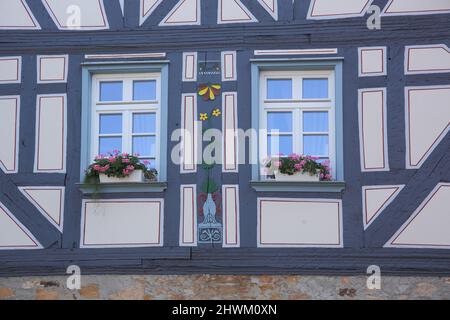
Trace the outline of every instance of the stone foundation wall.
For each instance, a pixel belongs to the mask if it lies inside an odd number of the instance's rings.
[[[82,285],[80,290],[69,290],[66,286],[67,277],[36,277],[14,278],[0,278],[0,300],[6,299],[67,300],[90,299],[143,299],[147,300],[160,299],[290,299],[295,300],[318,299],[450,299],[450,278],[422,277],[382,277],[382,290],[369,290],[366,286],[366,277],[325,277],[303,276],[226,276],[204,275],[192,275],[190,276],[82,276]]]

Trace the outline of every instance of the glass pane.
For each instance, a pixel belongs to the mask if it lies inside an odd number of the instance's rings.
[[[305,155],[316,156],[328,156],[329,152],[329,141],[328,136],[324,135],[306,135],[308,136],[304,136],[303,143],[304,141],[304,153]]]
[[[288,133],[292,132],[292,113],[290,112],[268,112],[267,115],[267,128],[268,132],[274,131],[277,130],[281,133],[286,132],[284,133]]]
[[[267,99],[292,99],[292,80],[290,79],[268,79],[267,82]]]
[[[118,150],[121,151],[122,147],[122,138],[120,137],[100,137],[99,140],[99,154],[105,154],[110,153],[114,150]]]
[[[123,99],[123,85],[122,81],[119,81],[115,82],[101,82],[100,85],[100,101],[122,101]]]
[[[328,132],[329,128],[328,123],[328,112],[304,112],[303,115],[303,131],[306,132]]]
[[[122,115],[120,114],[101,114],[100,117],[100,134],[113,134],[122,133]]]
[[[133,100],[137,101],[140,100],[156,100],[156,81],[154,80],[147,80],[145,81],[134,81],[133,84]]]
[[[303,98],[306,99],[319,99],[328,98],[328,79],[303,79]]]
[[[268,149],[269,155],[277,155],[279,154],[288,155],[292,154],[293,146],[293,141],[292,136],[268,136]]]
[[[156,114],[154,113],[134,113],[133,116],[133,133],[155,133],[156,131]]]
[[[148,169],[155,169],[156,167],[156,160],[153,158],[140,158],[140,161],[145,164]]]
[[[141,137],[133,137],[133,154],[138,154],[141,156],[155,157],[156,155],[156,137],[152,136],[143,136]]]

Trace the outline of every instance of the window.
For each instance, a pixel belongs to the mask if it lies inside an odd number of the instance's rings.
[[[266,138],[259,142],[263,157],[268,156],[288,155],[294,153],[318,157],[322,161],[329,160],[332,170],[336,169],[335,118],[335,70],[320,70],[314,71],[307,70],[303,71],[264,71],[260,72],[259,127],[265,131]]]
[[[149,167],[160,171],[161,117],[161,78],[160,73],[152,73],[116,74],[101,74],[93,75],[92,84],[91,148],[90,153],[91,159],[100,154],[106,154],[116,150],[132,154],[137,154],[142,161],[146,160],[150,161]]]

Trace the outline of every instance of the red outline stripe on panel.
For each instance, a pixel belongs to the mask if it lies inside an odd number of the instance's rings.
[[[12,173],[16,172],[17,168],[17,143],[18,141],[17,136],[18,122],[19,102],[18,104],[19,99],[16,97],[12,97],[8,98],[0,97],[0,100],[15,100],[15,114],[14,119],[15,117],[14,136],[14,168],[11,170],[7,169],[7,167],[4,162],[0,159],[0,162],[6,171]]]
[[[353,12],[345,13],[333,14],[317,15],[313,15],[316,3],[317,0],[311,0],[313,1],[313,5],[311,10],[310,12],[310,16],[311,18],[318,17],[326,17],[328,16],[333,17],[353,15],[357,16],[362,14],[366,11],[368,6],[374,1],[372,0],[367,0],[362,10],[358,13]]]
[[[235,65],[236,53],[232,53],[230,52],[228,53],[224,53],[223,58],[224,62],[223,60],[223,73],[224,75],[223,80],[226,81],[234,81],[236,80],[235,73]],[[231,56],[231,77],[227,77],[227,56]]]
[[[262,199],[258,199],[259,215],[259,244],[264,246],[294,245],[293,246],[297,245],[302,246],[342,246],[341,239],[341,202],[339,201],[333,202],[335,201],[326,201],[312,200],[314,199],[308,200],[305,199],[301,200],[292,200],[272,199],[268,200]],[[338,208],[338,227],[337,232],[338,238],[338,242],[336,243],[325,244],[321,243],[282,243],[284,242],[276,243],[272,243],[262,242],[262,226],[263,222],[262,215],[262,202],[273,202],[296,203],[318,203],[337,204]]]
[[[439,191],[440,189],[444,187],[446,188],[450,188],[450,184],[441,184],[436,188],[434,189],[430,195],[429,195],[427,200],[422,203],[419,207],[418,211],[414,213],[414,215],[406,224],[401,227],[401,231],[398,234],[394,239],[389,241],[389,245],[396,246],[418,246],[441,247],[449,247],[449,245],[425,244],[420,243],[408,244],[399,244],[394,243],[400,236],[411,224],[419,215],[428,204],[435,196]]]
[[[385,66],[385,50],[384,48],[364,49],[362,48],[360,51],[360,57],[361,71],[360,69],[361,76],[375,74],[383,75],[386,73]],[[382,71],[378,72],[377,71],[371,72],[364,72],[364,65],[363,52],[366,51],[382,51],[381,58]]]
[[[66,138],[65,135],[65,116],[66,118],[65,111],[65,96],[63,95],[60,96],[56,95],[43,95],[39,97],[39,102],[37,128],[38,128],[37,133],[37,146],[36,150],[37,154],[36,163],[36,171],[59,171],[64,170],[65,159],[64,155],[65,151]],[[61,168],[54,168],[46,169],[40,168],[40,145],[41,139],[40,135],[41,129],[41,102],[43,98],[61,98],[62,118],[62,130],[61,135],[62,133],[61,160]]]
[[[182,186],[183,191],[182,193],[183,201],[182,222],[181,226],[182,234],[182,244],[195,244],[195,203],[194,205],[195,190],[193,186]],[[185,223],[185,195],[184,190],[186,189],[191,189],[192,191],[192,197],[191,201],[192,209],[192,241],[185,241],[184,225]]]
[[[95,201],[84,201],[84,210],[83,214],[84,218],[83,233],[83,241],[82,246],[86,247],[91,246],[130,246],[153,245],[161,245],[161,201],[157,200],[139,201],[119,201],[121,200],[113,201],[106,201],[99,200]],[[126,204],[133,203],[158,203],[158,242],[140,243],[113,243],[115,244],[107,243],[109,244],[102,243],[86,244],[86,235],[87,213],[86,215],[87,209],[87,204],[90,203],[128,203]]]
[[[97,0],[98,2],[99,9],[102,16],[103,24],[104,25],[84,25],[80,26],[81,29],[86,28],[99,28],[108,27],[108,26],[106,18],[106,14],[104,10],[103,0]],[[52,9],[47,0],[43,0],[45,3],[47,8],[49,9],[54,21],[55,21],[60,29],[70,29],[70,27],[62,25],[57,16]]]
[[[370,90],[361,91],[361,123],[362,131],[361,129],[362,139],[362,148],[364,167],[365,170],[379,170],[386,169],[386,162],[385,147],[386,149],[385,140],[386,138],[385,133],[385,124],[384,103],[385,99],[384,94],[384,90],[372,90],[368,89]],[[381,167],[367,167],[366,161],[365,148],[365,141],[364,118],[364,94],[367,93],[374,93],[376,92],[381,92],[382,94],[383,107],[382,108],[382,144],[383,166]]]
[[[224,214],[225,240],[225,245],[235,246],[239,244],[238,237],[239,228],[238,227],[238,200],[237,187],[235,186],[224,186],[225,201],[224,205],[225,207]],[[227,233],[228,227],[228,194],[227,196],[228,189],[233,189],[234,195],[234,205],[235,209],[234,213],[235,217],[235,235],[234,242],[229,242],[228,239],[228,231]]]
[[[442,138],[443,134],[450,126],[450,120],[447,125],[433,142],[423,155],[417,162],[415,165],[411,163],[412,159],[412,155],[411,130],[411,91],[424,91],[445,90],[449,90],[450,86],[445,88],[422,88],[424,89],[416,88],[407,88],[408,94],[408,110],[407,114],[408,120],[408,135],[409,155],[409,159],[408,159],[410,167],[421,167],[421,162],[429,156],[429,152],[435,148],[436,143]]]

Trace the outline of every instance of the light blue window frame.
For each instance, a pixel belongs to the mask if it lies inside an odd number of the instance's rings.
[[[94,74],[129,73],[151,73],[157,72],[161,74],[161,121],[160,144],[160,165],[158,177],[158,182],[167,182],[167,153],[168,121],[168,83],[169,61],[147,61],[145,62],[88,62],[82,64],[82,107],[81,140],[81,149],[80,182],[84,182],[85,172],[86,169],[92,161],[90,152],[91,148],[91,129],[92,121],[91,117],[92,87],[92,78]]]
[[[261,109],[260,106],[260,73],[263,71],[299,71],[334,70],[335,78],[335,120],[336,172],[336,182],[344,182],[343,125],[343,59],[339,58],[332,58],[328,59],[325,58],[321,59],[282,59],[278,60],[270,59],[255,59],[251,60],[251,74],[252,80],[251,84],[252,96],[252,128],[257,129],[261,128],[259,123]],[[257,164],[252,164],[252,181],[256,182],[261,181],[260,172],[260,166]],[[259,155],[259,142],[258,145],[257,155]],[[278,182],[270,182],[270,184],[275,184]],[[327,182],[319,182],[325,185]]]

